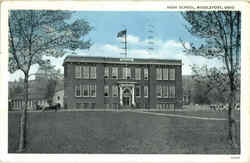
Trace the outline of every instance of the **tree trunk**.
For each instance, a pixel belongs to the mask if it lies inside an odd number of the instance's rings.
[[[22,106],[22,111],[20,121],[20,128],[19,143],[18,152],[23,152],[26,146],[26,134],[27,120],[27,116],[28,100],[28,76],[29,75],[25,74],[24,85],[24,89],[25,87],[24,92],[25,92],[24,95],[25,104],[23,108]]]
[[[238,146],[235,139],[236,133],[235,134],[236,130],[236,123],[232,116],[232,112],[234,108],[235,104],[235,91],[234,80],[232,76],[230,79],[230,92],[229,101],[228,118],[228,138],[229,142],[232,146],[236,148],[237,146],[238,148]]]

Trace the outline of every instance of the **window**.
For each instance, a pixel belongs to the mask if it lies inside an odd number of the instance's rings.
[[[170,73],[169,80],[175,80],[175,69],[170,69]]]
[[[89,95],[89,89],[88,85],[82,85],[83,98],[84,97],[88,97]]]
[[[139,68],[135,68],[135,80],[141,80],[141,69]]]
[[[75,95],[76,97],[80,97],[81,95],[81,86],[80,85],[76,85],[75,88]]]
[[[140,86],[136,86],[135,89],[135,95],[136,97],[140,97]]]
[[[175,108],[175,104],[169,104],[169,109],[174,110]]]
[[[81,79],[81,66],[75,66],[75,78],[79,79],[80,77]]]
[[[96,79],[96,67],[95,66],[91,66],[90,69],[90,79]]]
[[[148,80],[148,68],[144,68],[144,80]]]
[[[122,79],[126,79],[126,68],[123,67],[122,70]]]
[[[89,67],[87,66],[82,66],[82,75],[83,79],[89,79]]]
[[[170,86],[169,89],[169,97],[170,97],[174,98],[175,96],[175,86]]]
[[[106,85],[104,87],[104,96],[107,96],[105,97],[109,96],[109,87],[110,86]]]
[[[126,79],[131,79],[131,69],[127,67],[126,70]]]
[[[156,79],[158,80],[162,80],[162,69],[161,68],[157,68],[156,71],[156,76],[157,74]]]
[[[168,86],[163,86],[162,89],[163,94],[162,92],[163,96],[164,97],[168,97]]]
[[[162,104],[160,103],[158,104],[157,105],[157,109],[162,109]]]
[[[112,77],[113,79],[117,79],[118,77],[118,68],[116,67],[112,67]]]
[[[112,95],[113,97],[117,97],[118,95],[118,86],[117,85],[113,85],[112,88]]]
[[[163,80],[168,80],[168,70],[169,69],[165,68],[163,70]]]
[[[90,85],[90,96],[92,97],[96,97],[96,85]]]
[[[81,107],[81,103],[76,103],[76,109],[80,109]]]
[[[104,104],[106,109],[110,109],[111,108],[111,104],[107,103]]]
[[[144,97],[148,97],[148,86],[144,86]]]
[[[168,104],[167,103],[163,103],[163,109],[168,109]]]
[[[113,103],[112,106],[113,109],[118,109],[118,104],[117,103]]]
[[[109,78],[109,67],[105,67],[104,72],[104,78]]]
[[[87,103],[83,103],[83,108],[85,109],[89,108],[89,104]]]
[[[95,103],[91,103],[91,109],[94,109],[95,107]]]
[[[156,93],[157,97],[162,97],[162,87],[159,85],[157,85],[156,88]]]

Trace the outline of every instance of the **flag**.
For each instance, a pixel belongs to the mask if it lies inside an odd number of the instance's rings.
[[[127,34],[125,33],[128,31],[125,30],[120,31],[117,35],[117,37],[122,37]]]

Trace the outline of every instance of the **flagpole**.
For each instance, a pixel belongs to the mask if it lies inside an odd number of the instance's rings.
[[[127,58],[127,29],[125,29],[126,33],[125,31],[125,58]]]

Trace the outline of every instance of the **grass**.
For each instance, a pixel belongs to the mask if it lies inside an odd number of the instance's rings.
[[[226,140],[227,130],[227,121],[214,121],[168,117],[129,112],[35,112],[33,113],[28,113],[28,118],[27,147],[25,153],[117,153],[140,154],[216,154],[239,154],[240,150],[230,148]],[[15,153],[18,143],[18,124],[20,113],[9,113],[9,153]],[[237,140],[239,143],[239,134]]]

